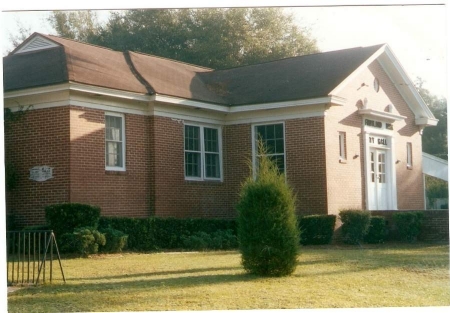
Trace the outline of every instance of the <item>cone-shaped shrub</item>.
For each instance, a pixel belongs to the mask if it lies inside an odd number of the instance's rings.
[[[275,164],[267,157],[260,157],[256,179],[251,175],[243,184],[240,195],[240,200],[237,207],[238,213],[238,235],[242,257],[242,263],[246,271],[250,273],[265,276],[285,276],[290,274],[295,270],[299,244],[299,234],[295,212],[295,196],[291,188],[287,185],[284,175],[280,174]]]

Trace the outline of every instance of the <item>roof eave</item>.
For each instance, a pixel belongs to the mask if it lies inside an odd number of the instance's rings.
[[[398,91],[414,114],[416,119],[416,124],[423,126],[435,126],[438,120],[434,116],[424,101],[415,87],[412,81],[395,56],[387,44],[384,48],[384,52],[377,59],[378,62],[384,70]]]
[[[424,127],[431,126],[436,126],[439,120],[434,118],[420,117],[415,119],[415,124],[418,126]]]

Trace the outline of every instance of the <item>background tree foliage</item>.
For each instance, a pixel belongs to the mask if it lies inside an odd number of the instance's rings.
[[[448,160],[448,142],[447,119],[447,100],[442,97],[440,98],[435,95],[431,94],[431,92],[423,87],[424,82],[422,78],[417,78],[416,83],[416,87],[423,99],[428,105],[433,114],[439,121],[437,125],[433,127],[426,127],[423,132],[422,139],[422,151],[443,159]],[[433,207],[436,199],[444,198],[448,198],[448,182],[427,175],[425,180],[426,190],[426,194],[429,206]]]
[[[437,125],[432,127],[426,127],[423,132],[422,141],[422,150],[427,153],[446,160],[448,159],[447,116],[447,100],[442,97],[440,98],[435,95],[431,94],[431,92],[423,87],[424,82],[422,78],[417,78],[416,83],[416,87],[424,101],[427,103],[429,108],[433,114],[439,121]]]
[[[89,11],[53,11],[47,20],[60,36],[71,39],[87,42],[89,42],[90,38],[96,36],[100,28],[98,20],[97,12],[88,10]]]
[[[281,8],[242,8],[220,9],[201,9],[131,10],[112,13],[105,25],[98,25],[97,16],[89,11],[79,12],[55,12],[49,17],[49,21],[60,36],[71,38],[106,47],[119,51],[130,50],[169,58],[185,62],[213,68],[220,69],[252,64],[288,57],[313,53],[318,51],[315,39],[311,38],[306,28],[301,28],[296,25],[292,15],[285,13]]]

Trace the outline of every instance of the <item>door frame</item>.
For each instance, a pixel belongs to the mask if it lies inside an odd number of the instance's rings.
[[[375,149],[386,150],[386,184],[387,198],[386,200],[387,206],[384,210],[397,210],[397,190],[396,186],[395,149],[395,140],[393,137],[393,132],[385,129],[374,129],[371,127],[365,127],[365,124],[363,127],[364,164],[365,174],[365,206],[367,210],[377,210],[377,208],[370,207],[371,203],[369,202],[371,189],[369,187],[371,182],[370,156],[370,150]]]

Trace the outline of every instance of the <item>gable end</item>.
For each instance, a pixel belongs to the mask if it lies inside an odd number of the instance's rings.
[[[17,50],[12,52],[12,54],[19,54],[34,51],[58,47],[59,45],[52,41],[42,37],[38,35],[36,35],[36,36],[17,49]]]

